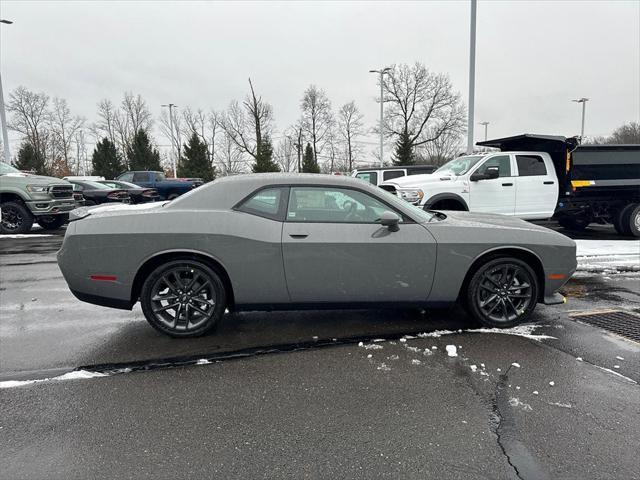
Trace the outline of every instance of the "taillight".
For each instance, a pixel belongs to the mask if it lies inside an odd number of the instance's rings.
[[[145,190],[142,192],[142,196],[149,197],[153,197],[157,195],[156,190],[152,189],[148,189],[150,190]]]

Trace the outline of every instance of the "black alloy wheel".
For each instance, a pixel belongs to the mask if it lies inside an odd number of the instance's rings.
[[[33,224],[33,217],[27,207],[18,202],[5,202],[0,206],[1,212],[0,233],[9,234],[24,234],[29,232]]]
[[[183,338],[199,336],[211,330],[224,314],[226,303],[226,294],[223,282],[217,273],[207,265],[197,260],[185,259],[171,261],[156,268],[145,281],[141,294],[141,301],[143,312],[147,320],[154,328],[170,336]]]
[[[535,308],[538,298],[539,287],[537,278],[530,266],[521,260],[510,257],[499,257],[491,260],[480,266],[472,276],[467,293],[466,304],[473,317],[488,326],[505,328],[514,326],[526,321]]]

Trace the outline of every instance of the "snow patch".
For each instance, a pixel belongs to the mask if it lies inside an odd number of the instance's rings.
[[[455,345],[446,345],[446,350],[449,357],[456,357],[458,356],[457,351],[457,349]]]
[[[108,376],[107,374],[82,370],[77,370],[54,377],[34,380],[18,380],[0,381],[0,388],[13,388],[28,385],[47,382],[85,379]]]
[[[555,382],[554,381],[550,381],[549,384],[550,386],[554,386],[555,384]]]
[[[572,405],[568,403],[552,402],[548,402],[549,405],[552,405],[564,408],[572,409]]]
[[[412,359],[411,362],[414,365],[420,365],[422,362],[420,360],[416,359]]]
[[[52,234],[2,234],[1,236],[0,234],[0,239],[6,239],[33,238],[48,237],[55,236]]]
[[[621,271],[640,271],[640,240],[576,240],[577,248],[576,256],[578,264],[577,271],[584,271],[594,273],[615,273]]]
[[[460,330],[455,331],[449,330],[438,330],[431,332],[426,332],[418,334],[418,337],[423,338],[438,338],[445,335],[449,335],[459,333],[487,333],[511,335],[527,338],[539,341],[545,339],[556,339],[556,337],[533,333],[543,325],[528,325],[521,325],[514,327],[505,329],[497,328],[483,328]]]
[[[390,371],[391,369],[390,367],[385,364],[387,363],[381,363],[377,368],[377,370],[386,371]]]
[[[519,363],[515,362],[511,364],[514,367],[519,368],[521,367]]]
[[[477,366],[475,365],[470,365],[470,367],[471,371],[475,373],[477,370]]]
[[[204,365],[212,363],[209,360],[205,359],[199,359],[198,361],[197,359],[196,365]]]
[[[527,403],[523,402],[516,397],[511,397],[509,400],[509,405],[513,407],[517,407],[522,409],[524,411],[531,411],[533,410],[531,406]]]

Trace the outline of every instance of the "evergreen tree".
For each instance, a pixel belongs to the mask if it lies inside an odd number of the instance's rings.
[[[144,129],[138,129],[135,134],[130,145],[127,149],[127,157],[129,164],[129,168],[132,170],[159,171],[163,171],[163,170],[160,164],[160,155],[157,149],[153,148],[148,135]]]
[[[413,143],[410,134],[405,130],[401,134],[396,142],[394,153],[394,165],[413,165],[417,162],[413,150]]]
[[[276,172],[280,171],[278,164],[273,161],[273,149],[270,138],[267,135],[258,146],[256,158],[256,162],[253,164],[252,169],[253,173]]]
[[[216,175],[215,167],[210,163],[208,155],[207,146],[196,133],[193,133],[189,140],[188,144],[185,144],[183,149],[184,153],[177,165],[177,173],[178,177],[188,178],[192,177],[201,178],[207,182],[213,180]]]
[[[126,169],[117,151],[115,144],[105,137],[102,141],[98,142],[92,154],[92,175],[101,176],[107,179],[114,179]]]
[[[302,173],[320,173],[320,169],[318,164],[315,159],[312,147],[309,143],[307,143],[304,154],[302,164]]]
[[[44,158],[34,147],[30,142],[23,142],[18,153],[18,157],[14,164],[14,166],[20,170],[32,172],[39,175],[44,175],[48,174]]]

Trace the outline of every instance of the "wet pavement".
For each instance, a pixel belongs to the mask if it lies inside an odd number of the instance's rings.
[[[250,313],[227,315],[215,333],[195,340],[173,340],[148,327],[138,306],[132,313],[79,303],[68,291],[54,260],[60,236],[0,239],[0,381],[46,379],[80,368],[112,374],[93,379],[45,382],[0,390],[0,478],[337,478],[639,478],[640,408],[640,344],[576,321],[574,314],[604,310],[640,311],[640,278],[637,274],[597,275],[579,274],[566,286],[567,305],[537,308],[534,327],[509,334],[468,331],[477,328],[459,309],[425,312],[406,310]],[[446,345],[456,345],[458,357],[447,357]]]

